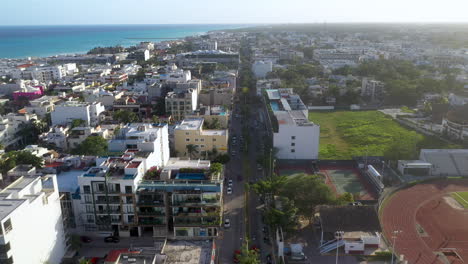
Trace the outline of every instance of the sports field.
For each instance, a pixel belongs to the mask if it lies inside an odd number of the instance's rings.
[[[402,126],[391,118],[378,111],[345,111],[321,112],[311,111],[309,114],[309,120],[320,125],[320,140],[319,159],[350,159],[354,156],[383,156],[387,153],[391,153],[390,148],[397,149],[401,152],[411,156],[406,158],[415,158],[419,148],[456,148],[460,146],[450,145],[435,138],[425,136]]]
[[[354,169],[350,168],[321,168],[320,172],[326,176],[327,182],[330,186],[338,195],[342,194],[346,192],[359,196],[361,200],[370,200],[375,199],[375,196],[366,182],[360,177],[359,172]]]
[[[468,191],[464,191],[466,192],[455,192],[451,193],[451,196],[459,203],[465,208],[468,208]]]
[[[422,183],[399,190],[387,199],[380,208],[382,233],[391,244],[396,230],[400,231],[397,236],[397,241],[394,245],[397,255],[404,255],[408,263],[455,264],[464,264],[468,258],[468,229],[467,225],[468,217],[465,210],[453,205],[447,197],[448,193],[452,195],[459,194],[468,195],[468,181],[464,179],[446,179]]]

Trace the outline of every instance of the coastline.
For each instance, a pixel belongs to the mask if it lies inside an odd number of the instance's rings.
[[[249,25],[198,24],[188,25],[156,25],[91,25],[49,26],[0,26],[0,60],[9,59],[18,60],[30,58],[44,58],[67,55],[73,56],[86,54],[90,50],[95,47],[116,46],[128,47],[133,46],[143,41],[148,41],[157,42],[183,39],[190,36],[205,34],[209,32],[226,31],[232,29],[247,28]]]

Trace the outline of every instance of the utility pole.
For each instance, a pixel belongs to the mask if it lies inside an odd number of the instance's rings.
[[[339,241],[341,241],[342,240],[344,235],[344,231],[336,231],[335,233],[335,237],[337,242],[336,243],[336,264],[338,264],[338,259],[339,245]]]
[[[392,255],[391,264],[395,263],[394,262],[394,255],[396,254],[395,250],[396,246],[396,239],[398,234],[402,232],[401,230],[396,230],[391,233],[393,233],[392,237],[393,239],[392,252],[393,250]]]

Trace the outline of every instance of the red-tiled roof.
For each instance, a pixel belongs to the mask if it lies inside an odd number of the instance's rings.
[[[64,164],[62,163],[64,162],[52,162],[54,163],[49,163],[44,166],[46,167],[59,167]]]

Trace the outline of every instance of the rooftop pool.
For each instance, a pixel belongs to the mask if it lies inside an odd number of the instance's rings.
[[[278,102],[275,101],[271,101],[270,104],[273,111],[279,111],[279,106]]]

